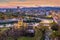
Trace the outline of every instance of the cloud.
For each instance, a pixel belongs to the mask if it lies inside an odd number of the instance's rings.
[[[22,1],[20,2],[29,1],[27,0],[0,0],[0,3],[12,2],[17,2]]]
[[[9,1],[7,0],[0,0],[0,3],[7,2]]]

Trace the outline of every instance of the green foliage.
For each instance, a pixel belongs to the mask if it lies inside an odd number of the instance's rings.
[[[21,36],[16,39],[20,40],[38,40],[42,39],[42,35],[43,35],[41,30],[37,29],[35,29],[36,32],[34,37],[31,37]],[[5,39],[8,40],[15,40],[15,38],[9,36]],[[2,34],[4,31],[10,29],[8,28],[1,28],[2,32],[1,30]],[[19,30],[20,30],[20,29],[19,28]]]

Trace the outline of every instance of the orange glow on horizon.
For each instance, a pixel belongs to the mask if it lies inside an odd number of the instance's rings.
[[[12,2],[4,3],[0,3],[0,6],[1,8],[6,7],[6,8],[9,7],[14,7],[18,6],[25,7],[29,7],[42,6],[50,6],[55,7],[53,6],[60,7],[60,0],[34,0],[36,1],[32,0],[34,1],[30,0],[32,1],[19,2]]]

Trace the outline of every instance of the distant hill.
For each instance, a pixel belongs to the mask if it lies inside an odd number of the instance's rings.
[[[16,12],[18,10],[26,11],[29,10],[53,10],[57,11],[60,10],[60,7],[25,7],[21,8],[17,9],[19,8],[0,8],[0,12],[3,12],[7,10],[12,10]]]
[[[39,10],[37,9],[42,10],[60,10],[60,7],[30,7],[28,8],[26,7],[21,9],[28,9],[33,10],[31,9]]]

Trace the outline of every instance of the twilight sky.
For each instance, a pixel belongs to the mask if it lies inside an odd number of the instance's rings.
[[[14,7],[18,6],[25,7],[29,7],[42,6],[53,6],[60,7],[60,0],[0,0],[0,7]]]

